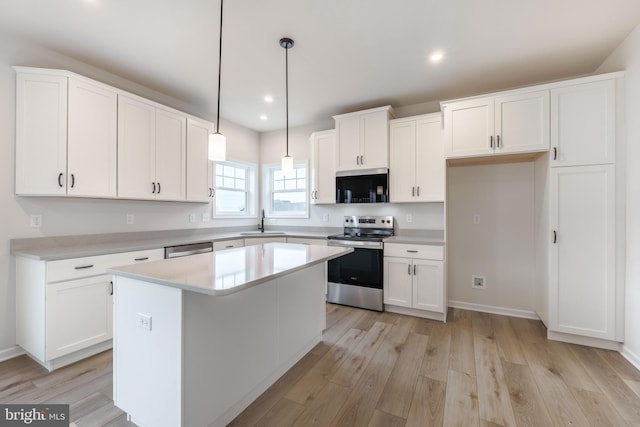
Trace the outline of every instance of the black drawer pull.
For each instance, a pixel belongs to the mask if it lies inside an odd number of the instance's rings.
[[[76,270],[79,270],[92,268],[95,266],[92,264],[91,265],[87,265],[79,266],[75,267]]]
[[[149,257],[143,257],[139,258],[135,258],[134,261],[144,261],[149,259]]]
[[[63,173],[60,173],[58,176],[58,183],[59,187],[63,188],[62,180],[61,182],[63,175]]]
[[[235,246],[233,245],[226,245],[225,248],[232,248]]]
[[[418,253],[418,250],[407,250],[408,253]]]

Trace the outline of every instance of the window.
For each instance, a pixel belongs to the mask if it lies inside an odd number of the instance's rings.
[[[282,173],[279,165],[273,165],[265,167],[265,201],[264,206],[270,216],[287,217],[308,217],[308,201],[307,188],[308,190],[307,168],[307,164],[295,164],[293,173],[289,176],[285,177]]]
[[[255,167],[252,165],[230,162],[217,162],[214,164],[215,180],[215,208],[214,212],[216,217],[246,217],[255,215]]]

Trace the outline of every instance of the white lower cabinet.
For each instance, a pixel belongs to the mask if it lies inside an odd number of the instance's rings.
[[[31,357],[50,371],[110,348],[112,336],[113,291],[112,276],[105,273],[106,268],[135,263],[164,259],[164,253],[162,249],[140,251],[51,261],[39,260],[20,256],[16,257],[16,341]]]
[[[412,244],[385,244],[384,270],[384,295],[385,311],[397,312],[442,320],[446,320],[446,297],[444,277],[443,246],[416,245]]]
[[[283,236],[279,237],[263,237],[245,238],[244,241],[244,246],[260,245],[263,244],[277,242],[281,243],[285,243],[287,242],[287,238]]]
[[[216,251],[235,248],[244,246],[244,239],[236,239],[232,240],[226,240],[213,242],[213,250]]]

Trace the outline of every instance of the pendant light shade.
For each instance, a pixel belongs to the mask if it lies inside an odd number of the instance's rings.
[[[220,20],[219,43],[219,58],[218,81],[217,106],[216,131],[215,133],[209,134],[208,145],[208,159],[212,161],[222,161],[226,160],[226,137],[219,132],[220,116],[220,99],[221,77],[222,42],[223,7],[223,0],[220,0]]]
[[[279,45],[285,49],[285,71],[286,93],[286,151],[285,156],[282,157],[281,167],[281,171],[284,176],[291,176],[294,170],[293,159],[289,154],[288,150],[289,146],[288,135],[289,137],[288,110],[288,50],[294,46],[294,42],[291,38],[280,38]]]

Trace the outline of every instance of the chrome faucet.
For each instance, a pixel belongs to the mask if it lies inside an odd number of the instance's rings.
[[[261,221],[259,225],[258,226],[259,231],[263,233],[264,233],[265,229],[264,230],[264,225],[265,213],[264,209],[262,209],[261,214]]]

